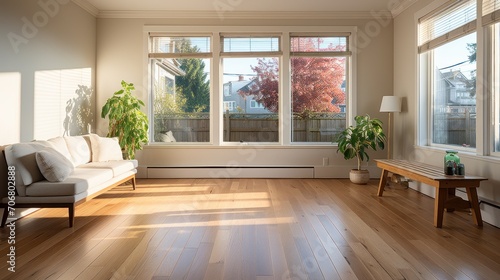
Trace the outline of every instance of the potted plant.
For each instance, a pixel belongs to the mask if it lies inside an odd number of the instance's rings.
[[[112,97],[108,99],[102,108],[101,117],[104,118],[109,117],[109,123],[107,137],[118,137],[120,145],[124,154],[125,158],[131,159],[135,158],[135,151],[142,149],[142,145],[148,143],[148,119],[146,114],[140,110],[145,106],[144,102],[132,95],[132,92],[135,88],[133,84],[122,81],[121,83],[122,89],[114,93]]]
[[[341,152],[346,160],[356,157],[357,159],[357,169],[352,169],[350,173],[350,181],[357,184],[366,184],[370,177],[368,170],[363,170],[361,167],[363,161],[369,162],[369,156],[367,152],[369,149],[376,150],[379,148],[384,150],[384,145],[386,138],[382,127],[382,123],[378,118],[371,119],[369,115],[363,116],[356,116],[355,119],[356,124],[345,129],[340,135],[337,141],[338,145],[337,152]]]

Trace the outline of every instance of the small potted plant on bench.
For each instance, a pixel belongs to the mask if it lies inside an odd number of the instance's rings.
[[[369,171],[365,169],[362,169],[362,162],[364,161],[368,162],[369,160],[368,150],[384,149],[386,137],[383,131],[382,123],[378,118],[371,119],[369,115],[363,116],[356,116],[355,119],[356,124],[345,129],[340,135],[337,140],[338,146],[337,152],[341,152],[346,160],[356,157],[357,159],[357,169],[352,169],[350,172],[350,181],[357,184],[366,184],[370,178]]]

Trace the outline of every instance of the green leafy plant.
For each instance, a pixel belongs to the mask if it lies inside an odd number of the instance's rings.
[[[145,106],[144,102],[132,95],[132,92],[135,88],[133,84],[122,81],[121,83],[122,89],[114,93],[112,97],[108,99],[102,108],[101,115],[102,118],[109,118],[108,132],[107,137],[118,137],[120,145],[127,158],[131,159],[135,158],[135,151],[142,149],[142,145],[148,143],[148,119],[146,114],[140,110]]]
[[[337,152],[341,152],[346,160],[356,157],[357,159],[357,170],[361,170],[361,165],[363,161],[369,161],[369,156],[367,152],[369,149],[376,150],[379,148],[383,150],[385,146],[386,137],[383,131],[382,123],[378,118],[371,119],[369,115],[363,116],[356,116],[355,119],[356,124],[345,129],[340,135],[337,140],[338,146]]]

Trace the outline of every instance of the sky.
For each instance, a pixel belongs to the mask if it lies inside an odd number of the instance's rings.
[[[436,67],[440,69],[455,65],[455,66],[442,70],[444,71],[449,71],[460,70],[466,77],[471,78],[471,71],[476,69],[476,64],[468,62],[468,57],[470,53],[467,48],[467,43],[476,43],[476,33],[472,33],[468,35],[441,46],[434,50],[434,55],[435,63]],[[456,66],[456,64],[466,61],[465,63]]]

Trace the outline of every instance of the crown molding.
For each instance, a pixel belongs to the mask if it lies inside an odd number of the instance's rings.
[[[325,19],[329,20],[340,19],[373,19],[374,12],[359,12],[319,11],[302,12],[286,11],[229,11],[225,12],[207,11],[188,11],[166,10],[153,11],[151,10],[100,10],[91,4],[86,0],[71,0],[77,5],[95,17],[100,18],[157,18],[188,19],[198,18],[207,19],[218,19],[222,20],[231,19],[279,19],[283,20],[292,19],[300,19],[304,20],[317,19]],[[401,1],[392,11],[376,11],[377,16],[395,17],[418,0],[399,0]]]
[[[75,4],[79,6],[86,11],[95,17],[97,17],[100,11],[94,6],[87,1],[85,0],[72,0]]]
[[[298,12],[288,12],[248,11],[233,11],[221,13],[214,11],[168,11],[164,10],[158,11],[151,11],[100,11],[97,16],[99,18],[157,18],[180,19],[191,19],[195,18],[200,19],[218,19],[222,20],[231,19],[302,19],[306,20],[315,19],[373,19],[373,12]],[[381,11],[376,14],[382,16],[392,17],[391,12],[387,11]]]
[[[411,6],[419,0],[400,0],[400,2],[393,8],[392,8],[390,12],[391,12],[393,18],[397,17],[400,14]]]

